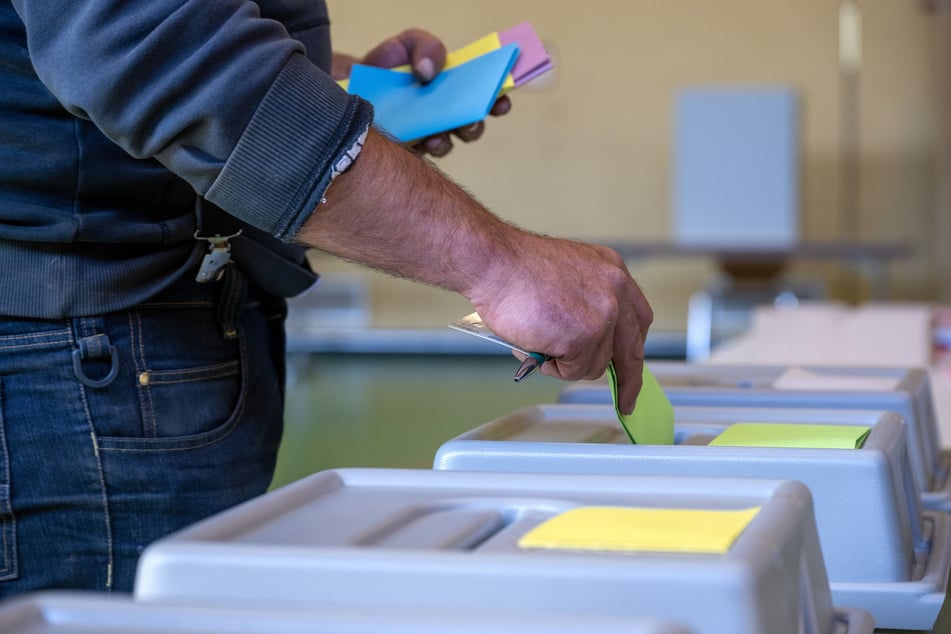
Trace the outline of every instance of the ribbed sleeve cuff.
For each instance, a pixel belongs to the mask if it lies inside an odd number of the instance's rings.
[[[353,146],[372,121],[373,111],[369,103],[340,89],[330,77],[313,66],[301,55],[294,55],[288,61],[262,101],[219,175],[205,195],[207,199],[232,215],[285,241],[291,241],[316,206],[331,180],[333,168]]]

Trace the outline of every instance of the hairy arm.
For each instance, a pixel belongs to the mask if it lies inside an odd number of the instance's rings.
[[[296,239],[321,250],[397,275],[457,292],[470,300],[493,331],[522,347],[555,357],[541,371],[568,380],[598,378],[612,359],[618,372],[621,409],[630,413],[640,388],[645,336],[652,319],[650,307],[619,256],[611,249],[529,233],[501,220],[425,160],[415,156],[371,129],[361,154],[350,169],[335,179],[326,193],[326,199],[307,220]]]

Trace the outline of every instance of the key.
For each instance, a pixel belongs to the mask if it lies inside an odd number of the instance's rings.
[[[204,255],[196,277],[196,282],[205,283],[220,280],[226,265],[230,262],[230,239],[240,235],[240,230],[238,233],[228,236],[200,237],[196,231],[195,238],[201,240],[207,240],[209,244],[208,252]]]

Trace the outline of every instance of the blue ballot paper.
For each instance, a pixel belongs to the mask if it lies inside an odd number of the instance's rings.
[[[518,55],[519,49],[515,44],[509,44],[442,72],[427,84],[421,84],[412,74],[362,65],[353,65],[347,90],[369,101],[374,105],[376,124],[401,142],[408,142],[477,122],[487,117]]]

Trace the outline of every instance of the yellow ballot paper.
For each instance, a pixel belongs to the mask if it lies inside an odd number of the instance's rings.
[[[446,60],[443,70],[447,70],[472,60],[480,56],[498,49],[502,46],[498,33],[493,32],[473,42],[451,52],[447,53]],[[513,78],[510,73],[503,82],[499,95],[503,95],[516,86]],[[413,68],[408,64],[393,67],[389,70],[411,73]],[[348,79],[337,81],[344,89],[348,88]]]
[[[519,547],[526,549],[545,549],[644,552],[665,552],[719,554],[728,552],[733,543],[759,511],[760,507],[737,510],[712,510],[612,507],[591,506],[576,508],[552,517],[525,534],[518,542]]]
[[[447,54],[446,64],[445,68],[451,68],[469,61],[475,58],[495,50],[502,46],[499,36],[497,32],[493,32],[461,48]],[[503,95],[516,86],[512,74],[508,74],[505,79],[500,90],[499,95]]]
[[[831,448],[852,449],[861,447],[871,430],[869,426],[795,424],[765,423],[735,423],[711,441],[709,446],[735,446],[801,448]]]
[[[608,367],[608,371],[613,401],[619,421],[632,442],[636,444],[674,444],[674,415],[673,408],[666,395],[647,365],[643,366],[643,384],[637,400],[635,409],[631,415],[623,415],[618,408],[617,379],[612,362]]]

